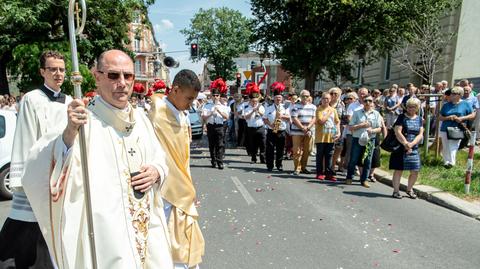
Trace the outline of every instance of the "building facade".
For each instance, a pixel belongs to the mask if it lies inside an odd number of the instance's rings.
[[[460,6],[453,12],[447,16],[442,17],[440,21],[442,28],[447,36],[448,32],[456,34],[442,50],[442,56],[445,63],[436,67],[438,71],[433,77],[434,83],[445,79],[451,86],[462,79],[468,79],[474,83],[476,89],[480,88],[480,50],[477,48],[480,43],[480,25],[476,20],[476,15],[480,10],[480,1],[476,0],[463,0]],[[360,59],[356,59],[356,66],[352,72],[352,76],[356,79],[355,82],[344,82],[338,81],[335,83],[331,81],[317,81],[317,85],[322,89],[327,89],[335,85],[354,87],[362,85],[372,89],[376,88],[383,89],[390,87],[393,84],[398,84],[403,86],[410,82],[416,85],[427,84],[429,83],[405,66],[405,59],[403,54],[404,48],[400,49],[387,55],[372,63],[367,65],[363,65]]]
[[[133,22],[129,24],[129,30],[128,35],[131,43],[125,46],[135,54],[134,62],[135,78],[135,83],[142,83],[147,89],[154,83],[155,79],[160,79],[164,80],[166,84],[170,86],[171,84],[169,76],[169,69],[163,65],[163,60],[165,57],[155,38],[153,29],[149,23],[144,23],[145,15],[139,12],[138,12],[135,17]]]

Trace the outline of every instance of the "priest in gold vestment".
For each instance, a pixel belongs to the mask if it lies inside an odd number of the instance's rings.
[[[190,170],[190,138],[189,133],[188,110],[197,96],[201,86],[196,74],[190,70],[181,70],[175,77],[169,95],[162,98],[157,96],[152,98],[151,108],[149,116],[158,139],[166,152],[166,160],[169,172],[161,189],[161,193],[165,203],[164,207],[170,233],[173,260],[176,268],[187,268],[198,267],[204,253],[204,240],[198,222],[198,213],[194,204],[196,195]]]
[[[173,269],[168,230],[163,210],[163,202],[158,190],[169,172],[165,160],[165,153],[155,136],[152,126],[144,112],[132,108],[127,99],[131,96],[134,77],[133,62],[128,55],[118,50],[110,50],[100,55],[95,73],[98,96],[91,100],[86,108],[82,101],[77,99],[70,103],[68,109],[68,124],[62,135],[52,138],[44,137],[34,147],[30,153],[22,183],[36,216],[52,257],[58,268],[93,268],[88,235],[80,152],[78,141],[78,129],[82,124],[85,128],[92,209],[92,218],[96,250],[97,268],[140,269]]]

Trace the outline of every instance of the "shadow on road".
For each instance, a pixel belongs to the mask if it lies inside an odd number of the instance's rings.
[[[376,198],[380,197],[387,198],[391,199],[391,196],[389,195],[384,194],[380,193],[371,192],[355,191],[344,191],[343,193],[345,194],[358,196],[370,198]]]

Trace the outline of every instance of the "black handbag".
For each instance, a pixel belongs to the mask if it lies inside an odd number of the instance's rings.
[[[396,151],[402,146],[396,137],[394,130],[393,129],[389,129],[387,135],[384,139],[380,145],[380,147],[384,150],[388,152],[392,152]]]

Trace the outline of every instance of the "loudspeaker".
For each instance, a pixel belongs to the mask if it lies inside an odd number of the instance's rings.
[[[172,57],[168,56],[169,57],[165,57],[163,61],[164,65],[171,68],[171,67],[176,68],[179,66],[179,62],[177,61]]]

